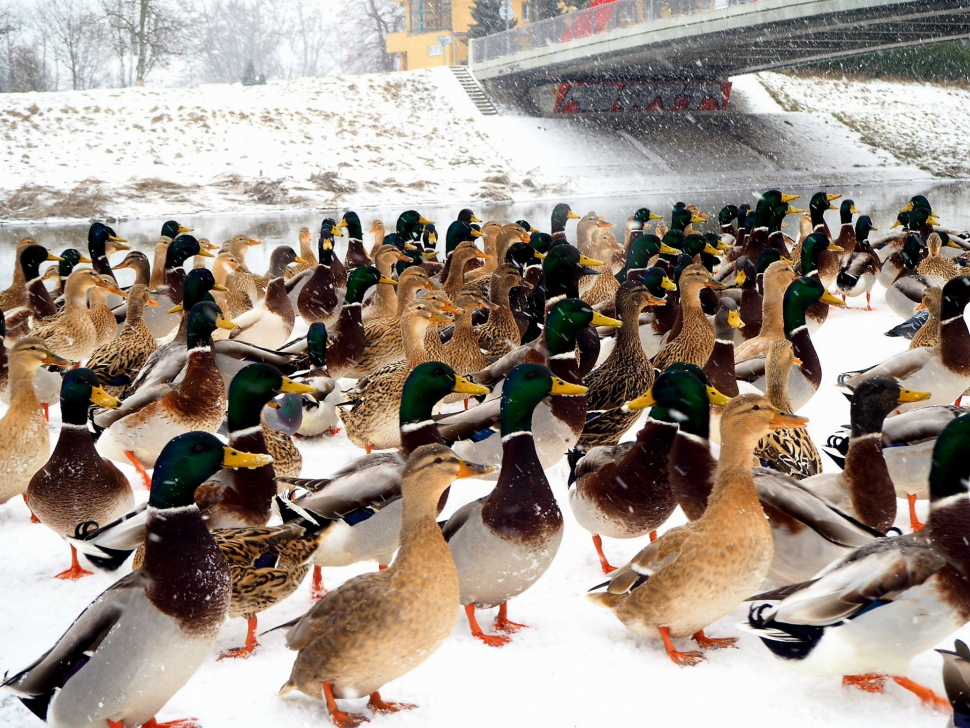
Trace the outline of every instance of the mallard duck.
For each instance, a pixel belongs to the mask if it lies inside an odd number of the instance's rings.
[[[639,330],[639,312],[646,305],[663,305],[662,301],[654,298],[642,283],[627,280],[617,291],[615,302],[616,313],[623,323],[616,335],[616,344],[606,361],[583,379],[589,391],[587,398],[587,419],[578,446],[585,450],[600,446],[613,447],[638,418],[638,413],[622,410],[623,404],[647,391],[654,382],[653,368],[640,343]]]
[[[14,262],[13,279],[10,287],[0,293],[0,310],[6,313],[12,310],[26,306],[28,298],[26,288],[27,279],[20,265],[20,259],[23,252],[29,246],[37,244],[32,237],[26,237],[21,239],[16,248]]]
[[[700,651],[678,652],[671,639],[691,636],[703,650],[732,646],[737,639],[712,639],[703,634],[706,626],[729,613],[760,586],[770,567],[774,550],[771,531],[758,497],[749,465],[756,443],[773,428],[802,426],[806,420],[778,411],[764,398],[757,395],[742,395],[728,403],[721,420],[722,448],[711,497],[702,517],[665,533],[614,574],[605,591],[589,594],[593,601],[612,610],[623,624],[637,635],[662,639],[669,658],[679,666],[695,665],[704,658]]]
[[[410,457],[402,478],[402,492],[406,506],[401,525],[401,547],[395,562],[385,571],[359,575],[323,597],[307,614],[300,618],[287,634],[287,647],[299,651],[289,679],[279,693],[284,695],[296,689],[314,698],[325,697],[333,724],[345,727],[359,725],[365,717],[340,711],[335,699],[370,694],[369,706],[377,713],[394,712],[416,706],[385,702],[378,691],[385,683],[404,675],[426,659],[444,642],[454,627],[459,596],[459,578],[436,521],[439,496],[457,478],[478,476],[492,468],[465,463],[442,444],[419,447]],[[400,630],[401,621],[414,625],[414,629]],[[353,625],[366,624],[364,632],[357,633]]]
[[[495,629],[513,632],[523,626],[507,620],[507,601],[527,590],[545,573],[557,553],[563,534],[562,516],[538,457],[532,431],[532,414],[537,405],[550,394],[584,395],[587,388],[555,378],[548,368],[540,364],[520,364],[510,371],[503,388],[501,412],[502,466],[496,486],[488,496],[472,502],[455,512],[441,529],[454,558],[461,587],[461,598],[473,635],[493,647],[509,643],[510,638],[503,635],[485,635],[477,623],[474,609],[500,606]]]
[[[955,640],[955,651],[937,649],[944,659],[943,676],[944,686],[953,711],[953,716],[947,728],[957,728],[970,723],[970,649],[962,640]]]
[[[468,263],[473,260],[490,260],[492,256],[479,250],[473,240],[466,240],[458,244],[449,256],[441,275],[441,287],[450,297],[454,297],[459,289],[464,285],[465,276],[464,272],[468,267]]]
[[[295,375],[296,379],[312,387],[314,392],[303,395],[303,409],[301,425],[298,429],[298,435],[305,437],[312,437],[320,435],[325,431],[336,434],[340,427],[340,419],[335,406],[344,400],[335,380],[330,376],[327,366],[327,350],[329,339],[324,323],[317,322],[310,326],[306,336],[308,361],[310,369],[304,373]]]
[[[162,383],[140,388],[125,400],[98,441],[99,450],[105,456],[119,462],[129,462],[140,472],[147,487],[151,483],[144,469],[153,467],[166,442],[176,435],[195,430],[217,432],[224,418],[226,405],[226,390],[212,351],[211,333],[218,327],[232,329],[235,325],[225,319],[214,303],[203,301],[194,305],[189,315],[184,373],[178,384]]]
[[[801,244],[800,270],[803,277],[819,278],[826,290],[832,288],[838,273],[839,260],[837,255],[841,250],[833,252],[834,244],[823,234],[819,232],[813,232]],[[807,312],[807,320],[810,335],[815,333],[827,321],[829,306],[821,302],[812,305]],[[817,266],[826,265],[827,270],[823,271]]]
[[[510,246],[515,242],[530,242],[531,238],[528,232],[516,223],[512,223],[501,226],[493,234],[490,226],[498,223],[487,223],[482,229],[485,236],[485,253],[492,257],[484,259],[484,265],[480,268],[465,273],[465,283],[479,282],[483,286],[487,285],[488,277],[493,275],[506,259],[506,254]]]
[[[299,260],[290,246],[279,246],[272,254],[269,274],[270,278],[262,304],[243,313],[232,320],[238,326],[238,332],[231,335],[231,339],[256,344],[269,349],[277,349],[287,342],[293,330],[295,319],[293,306],[286,293],[283,273],[288,264]]]
[[[741,319],[738,304],[731,298],[726,296],[720,299],[717,313],[714,322],[716,337],[710,356],[703,369],[712,385],[725,396],[732,397],[740,395],[739,385],[735,376],[734,349],[734,331],[745,326]]]
[[[34,375],[42,365],[67,365],[71,363],[52,352],[44,341],[33,337],[25,337],[16,343],[9,351],[9,383],[10,405],[0,422],[0,504],[5,503],[15,496],[23,494],[27,489],[30,479],[46,462],[50,453],[50,444],[45,416],[34,390]]]
[[[136,283],[129,290],[127,296],[127,311],[124,328],[116,338],[93,351],[86,365],[96,373],[107,393],[112,396],[120,396],[126,388],[135,378],[157,347],[157,343],[143,318],[143,312],[146,306],[157,307],[158,303],[153,299],[144,285]]]
[[[264,457],[231,450],[209,433],[191,432],[172,439],[159,456],[149,506],[144,566],[108,588],[79,617],[60,640],[31,666],[5,680],[2,685],[16,694],[32,712],[52,725],[106,725],[112,728],[155,724],[155,715],[190,678],[209,654],[229,609],[231,581],[227,564],[193,504],[194,489],[221,467],[244,467],[265,463]]]
[[[942,304],[942,288],[933,286],[924,290],[921,304],[917,307],[917,311],[925,310],[929,316],[913,337],[909,349],[916,349],[936,346],[939,341],[941,321],[940,317]]]
[[[341,305],[332,268],[335,259],[333,247],[332,237],[321,238],[318,244],[319,264],[311,270],[291,279],[286,289],[291,293],[298,289],[296,297],[296,307],[304,321],[308,324],[318,321],[330,322]],[[289,284],[300,282],[302,277],[302,285],[294,287]]]
[[[844,303],[827,292],[816,278],[802,277],[792,282],[784,293],[783,310],[785,336],[792,343],[795,358],[802,362],[793,367],[789,380],[789,395],[794,411],[800,410],[814,395],[821,383],[821,364],[811,339],[806,320],[808,308],[819,300],[831,306],[844,307]],[[766,373],[766,360],[760,356],[738,361],[736,352],[736,374],[739,379],[747,381],[763,392],[767,388]]]
[[[583,380],[581,366],[576,353],[581,333],[593,326],[620,327],[621,321],[604,317],[578,298],[559,298],[549,309],[542,335],[537,341],[512,351],[487,369],[474,375],[474,380],[487,384],[495,383],[520,362],[545,363],[555,376],[568,383],[580,385]],[[583,430],[586,418],[586,396],[556,394],[538,405],[533,414],[533,428],[539,459],[546,470],[561,460],[564,454],[576,445]],[[498,464],[503,456],[501,438],[497,428],[501,411],[500,387],[496,385],[494,393],[485,403],[466,412],[445,416],[439,420],[439,429],[446,440],[455,441],[454,449],[464,456],[473,454],[481,461]]]
[[[99,222],[95,222],[90,227],[88,233],[88,249],[93,268],[99,275],[106,275],[114,279],[110,263],[108,259],[112,253],[131,249],[125,239],[118,236],[112,228]]]
[[[927,391],[931,393],[930,399],[900,406],[899,411],[953,402],[965,392],[970,384],[970,335],[963,317],[964,309],[970,301],[970,278],[962,275],[952,279],[943,287],[942,294],[940,340],[936,346],[913,349],[891,357],[880,364],[862,371],[845,373],[839,376],[839,384],[855,387],[866,379],[874,377],[889,377],[897,380],[908,388],[918,391]]]
[[[265,526],[270,517],[273,498],[277,494],[276,473],[272,462],[261,467],[240,471],[228,471],[205,483],[196,490],[196,502],[210,530],[216,529]],[[284,376],[273,366],[261,363],[252,363],[240,370],[230,383],[228,399],[228,441],[231,448],[269,455],[260,420],[260,415],[264,406],[282,392],[307,393],[311,391],[311,386],[298,383]]]
[[[551,226],[550,230],[553,240],[561,239],[565,240],[566,236],[565,229],[568,220],[573,219],[579,220],[579,215],[573,212],[567,203],[558,203],[553,209],[551,216]]]
[[[393,282],[377,284],[371,305],[362,315],[365,322],[376,320],[394,318],[398,310],[398,302],[397,289]],[[384,245],[377,252],[374,265],[385,279],[391,282],[394,264],[407,258],[402,252],[392,245]]]
[[[868,241],[869,232],[876,229],[872,224],[869,215],[861,215],[857,220],[853,236],[854,252],[848,252],[843,256],[836,281],[837,288],[844,298],[855,297],[865,292],[867,304],[866,310],[871,312],[871,291],[881,266],[879,258],[872,249]]]
[[[31,477],[25,496],[34,516],[63,538],[73,536],[79,525],[90,522],[103,525],[128,512],[134,504],[132,489],[127,479],[115,465],[98,454],[87,426],[88,411],[91,405],[113,408],[120,406],[120,400],[106,393],[92,369],[83,368],[70,371],[64,376],[61,394],[62,426],[55,449],[46,463]],[[74,580],[92,574],[80,567],[75,546],[71,545],[72,565],[66,571],[56,574],[56,578]]]
[[[112,267],[113,271],[128,269],[134,271],[136,277],[135,282],[149,287],[152,275],[150,262],[145,254],[139,251],[131,250],[121,262]]]
[[[489,301],[499,308],[491,311],[487,322],[476,329],[480,347],[491,356],[500,356],[506,354],[521,343],[521,333],[510,306],[509,291],[514,287],[519,286],[531,289],[530,285],[525,282],[520,271],[512,264],[504,264],[498,268],[493,276],[489,294]]]
[[[715,341],[715,329],[704,313],[700,303],[700,291],[705,288],[722,289],[726,287],[714,281],[708,270],[702,265],[695,264],[688,267],[682,274],[678,283],[683,319],[682,331],[677,336],[664,345],[653,360],[654,367],[661,370],[676,362],[684,362],[702,366],[707,362]]]
[[[345,268],[349,270],[362,265],[372,265],[373,262],[363,246],[363,235],[361,223],[358,214],[352,211],[346,211],[335,227],[339,230],[347,229],[348,235],[348,248],[344,262]]]
[[[59,257],[52,254],[44,247],[37,245],[30,245],[23,248],[19,257],[19,268],[27,280],[26,287],[27,299],[24,307],[7,310],[7,316],[11,330],[26,335],[30,320],[34,319],[34,326],[42,325],[45,320],[53,320],[58,314],[58,309],[44,282],[38,268],[41,262],[59,260]]]
[[[319,549],[314,558],[314,594],[322,594],[321,566],[344,566],[362,561],[377,561],[382,568],[390,562],[400,542],[402,504],[401,499],[401,474],[410,453],[423,445],[443,442],[431,416],[434,406],[447,394],[479,395],[488,394],[488,389],[465,380],[442,362],[427,362],[415,368],[408,376],[402,394],[399,413],[401,449],[395,452],[377,453],[361,456],[340,468],[327,479],[283,478],[283,482],[303,493],[294,500],[298,506],[329,518],[340,518],[330,539]],[[447,491],[438,502],[439,513],[447,503]]]
[[[895,380],[883,377],[876,377],[863,381],[851,396],[851,424],[842,472],[837,474],[820,474],[802,481],[804,485],[859,521],[880,531],[887,532],[894,524],[896,517],[896,491],[885,457],[892,449],[884,444],[882,433],[886,418],[902,404],[929,399],[930,394],[902,388]],[[915,521],[912,526],[917,530],[922,526]]]
[[[346,377],[355,370],[366,352],[367,343],[365,329],[361,316],[364,297],[371,287],[387,280],[372,266],[360,266],[349,273],[346,293],[335,324],[328,329],[330,336],[330,348],[327,355],[328,369],[334,378]]]
[[[935,286],[942,287],[951,279],[961,274],[961,268],[951,259],[940,255],[944,242],[940,233],[934,232],[927,237],[926,244],[929,256],[922,261],[917,268],[917,273],[928,280]],[[960,247],[953,243],[948,241],[948,244],[954,247]]]
[[[486,299],[473,287],[462,287],[458,292],[454,302],[462,312],[455,315],[454,332],[451,338],[444,347],[444,360],[462,376],[469,375],[488,367],[488,361],[481,349],[472,322],[472,314],[476,308],[483,308],[492,312],[498,307]]]
[[[182,303],[183,289],[188,274],[182,266],[191,256],[214,257],[211,253],[202,249],[198,240],[191,235],[183,234],[177,237],[167,249],[164,267],[164,290],[159,292],[167,297],[175,305]],[[223,281],[219,281],[217,276],[217,283],[223,286]],[[153,287],[152,291],[159,290]],[[218,271],[214,270],[214,276]]]
[[[833,237],[833,243],[847,253],[855,252],[857,241],[852,220],[853,215],[861,214],[855,205],[854,201],[850,199],[843,199],[839,206],[840,222],[840,226],[838,235]]]
[[[669,517],[676,505],[668,480],[666,462],[677,428],[677,421],[661,403],[672,389],[666,384],[676,373],[661,374],[652,388],[624,406],[635,413],[647,407],[654,407],[634,440],[609,447],[597,447],[584,454],[578,450],[571,453],[571,480],[576,482],[569,494],[570,507],[579,524],[591,533],[603,573],[608,574],[616,570],[608,561],[602,549],[602,536],[621,539],[640,537],[649,534],[651,542],[656,539],[656,531]]]
[[[374,242],[369,253],[370,257],[373,259],[378,249],[383,245],[386,234],[386,229],[385,224],[380,220],[376,219],[372,221],[371,233],[375,235]]]
[[[118,288],[114,278],[102,275],[102,281],[107,285],[90,288],[88,313],[94,326],[96,335],[96,348],[106,345],[115,339],[118,334],[118,323],[112,310],[108,305],[108,296],[113,295],[119,295],[123,298],[127,297],[125,292]]]
[[[299,259],[303,262],[297,262],[287,266],[284,276],[287,281],[305,271],[314,268],[318,263],[317,257],[313,250],[312,240],[309,227],[301,227],[298,234],[299,250]]]
[[[832,202],[841,198],[841,194],[834,194],[822,192],[817,192],[810,199],[808,210],[810,225],[809,234],[816,232],[820,233],[831,240],[833,236],[824,218],[825,211],[840,209],[832,205]],[[800,241],[802,243],[807,235],[802,235]]]
[[[64,295],[64,286],[67,278],[78,264],[90,264],[91,260],[72,247],[62,251],[58,257],[62,259],[56,264],[47,268],[42,277],[45,282],[51,281],[54,289],[50,292],[54,300]]]
[[[32,330],[31,336],[44,340],[49,348],[60,356],[78,362],[89,357],[97,346],[97,332],[88,311],[86,297],[89,290],[94,287],[109,288],[109,284],[93,269],[81,269],[72,273],[67,282],[65,297],[66,301],[63,313],[55,319]],[[109,290],[117,294],[126,295],[114,285]]]
[[[740,330],[742,341],[746,341],[757,337],[761,332],[763,321],[763,293],[759,291],[757,265],[746,256],[742,256],[735,261],[735,280],[734,285],[741,289],[741,298],[739,308],[740,319],[744,325]]]
[[[928,253],[920,238],[914,234],[907,234],[901,250],[892,255],[883,263],[882,272],[877,278],[878,282],[886,287],[886,301],[892,311],[902,318],[909,319],[922,299],[922,294],[925,289],[932,286],[932,282],[916,273],[918,266]]]
[[[807,431],[803,429],[772,431],[755,447],[755,461],[760,461],[763,466],[776,470],[799,480],[816,475],[821,472],[822,465],[820,456]],[[788,386],[792,366],[801,363],[794,355],[791,342],[784,339],[773,341],[767,355],[766,364],[767,385],[765,396],[773,406],[782,411],[793,411],[788,394]]]
[[[610,261],[617,255],[623,252],[623,249],[618,247],[615,235],[607,229],[599,237],[591,249],[591,258],[607,261],[604,265],[599,267],[600,275],[593,277],[585,277],[580,280],[581,297],[591,305],[601,304],[605,301],[613,301],[620,284],[614,275]]]
[[[452,322],[451,317],[438,312],[432,304],[418,300],[409,305],[402,320],[401,328],[405,352],[405,359],[377,369],[374,373],[359,381],[352,393],[354,405],[340,413],[347,431],[348,438],[356,445],[370,452],[372,448],[385,449],[400,445],[400,438],[395,417],[407,375],[414,367],[426,361],[427,356],[424,343],[425,332],[432,322]]]
[[[906,673],[914,656],[935,646],[970,620],[970,586],[964,576],[970,566],[965,524],[970,515],[967,487],[970,469],[965,453],[970,441],[970,416],[965,415],[951,422],[937,440],[933,457],[930,518],[926,528],[918,534],[876,540],[837,560],[808,582],[752,598],[746,627],[757,634],[776,658],[795,671],[818,676],[843,676],[843,684],[880,693],[888,673],[895,676]],[[943,707],[950,705],[943,699],[906,678],[893,677],[897,684],[918,694],[924,702]]]

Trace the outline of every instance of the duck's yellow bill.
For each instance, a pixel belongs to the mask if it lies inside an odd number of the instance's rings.
[[[722,254],[720,251],[709,243],[707,243],[703,251],[704,252],[710,255],[718,256]]]
[[[830,202],[841,198],[841,194],[833,194],[827,193],[826,195],[826,199]]]
[[[533,255],[540,260],[544,260],[546,258],[546,254],[538,251],[534,251]],[[490,257],[492,256],[487,256]]]
[[[735,283],[736,286],[740,287],[744,284],[747,279],[746,273],[742,270],[737,272]]]
[[[49,251],[48,252],[46,260],[49,261],[59,262],[65,260],[61,257],[55,255]]]
[[[432,250],[430,251],[426,251],[422,253],[422,257],[427,260],[430,260],[435,258],[437,254],[436,251]]]
[[[622,321],[608,317],[598,312],[594,311],[592,319],[590,323],[594,326],[617,327],[622,326]]]
[[[892,224],[890,229],[894,229],[894,228],[902,226],[902,223],[898,220],[897,220]]]
[[[793,206],[789,205],[786,214],[801,214],[805,212],[803,209],[797,208]]]
[[[644,395],[626,402],[622,407],[622,411],[636,411],[652,407],[656,405],[656,401],[653,396],[652,389],[651,387]]]
[[[722,407],[726,406],[732,399],[718,391],[715,387],[708,385],[706,389],[708,397],[709,403],[715,406]]]
[[[90,396],[90,400],[93,404],[104,407],[114,409],[118,408],[121,404],[121,400],[109,394],[100,385],[92,388]]]
[[[294,260],[294,262],[301,264],[307,264],[307,261],[301,257],[297,256]]]
[[[343,218],[337,223],[336,228],[347,228],[348,226],[347,220]]]
[[[472,229],[470,233],[471,237],[483,237],[484,233],[480,230]]]
[[[720,251],[727,252],[733,250],[734,246],[731,245],[722,240],[719,240],[716,247]]]
[[[460,376],[456,375],[455,379],[455,383],[453,387],[453,392],[474,395],[485,395],[491,393],[488,388],[470,381]]]
[[[405,250],[417,250],[416,246],[411,243],[407,242],[404,243]]]
[[[946,246],[955,248],[962,249],[962,246],[961,246],[957,243],[951,239],[947,239]]]
[[[481,220],[474,215],[471,215],[469,219],[470,223],[481,223]]]
[[[191,232],[194,230],[191,228],[187,227],[180,224],[179,226],[178,224],[178,234]]]
[[[842,301],[835,297],[831,294],[825,290],[819,300],[833,306],[842,307],[846,306],[845,302]]]
[[[586,386],[569,383],[558,377],[552,377],[552,387],[550,393],[556,395],[578,396],[587,394],[588,390]]]
[[[436,224],[434,222],[427,219],[422,216],[419,216],[418,224],[425,225],[432,225]]]
[[[282,385],[279,391],[285,393],[312,393],[317,390],[315,388],[309,385],[300,383],[284,376]]]
[[[782,202],[790,202],[799,199],[799,195],[793,195],[782,193],[781,198]]]
[[[912,210],[914,206],[912,202],[908,202],[907,205],[900,209],[900,212],[907,212]]]
[[[172,314],[177,313],[183,311],[184,307],[182,303],[180,303],[169,309],[167,313]]]
[[[256,468],[271,464],[274,460],[270,455],[245,452],[240,451],[230,447],[224,446],[223,468]]]
[[[595,267],[604,265],[605,262],[590,258],[582,254],[581,254],[580,258],[579,263],[584,266]]]
[[[773,430],[803,428],[808,422],[807,418],[780,411],[776,409],[772,419],[769,424],[769,429]]]
[[[828,249],[835,252],[844,252],[844,248],[834,243],[830,243]]]
[[[231,330],[236,330],[240,327],[232,321],[227,319],[220,313],[216,322],[217,327],[224,329]]]
[[[198,252],[197,254],[198,256],[208,258],[213,258],[215,257],[212,253],[207,250],[203,249],[200,248],[199,254]]]
[[[80,255],[79,259],[79,263],[86,264],[91,264],[92,260],[86,257],[87,256]]]
[[[220,291],[223,292],[227,292],[230,290],[226,286],[216,283],[212,285],[212,290]]]
[[[498,469],[496,466],[476,463],[460,460],[460,467],[456,479],[471,478],[475,478],[484,476],[494,472]]]
[[[854,204],[852,204],[850,208],[850,212],[853,214],[860,214],[860,212]]]
[[[701,217],[695,214],[692,214],[690,222],[693,223],[700,223],[705,221],[706,219],[705,217]]]
[[[385,276],[381,276],[379,280],[380,283],[388,284],[393,286],[397,286],[398,282],[392,279]]]
[[[728,322],[731,327],[736,328],[743,328],[745,325],[740,316],[739,312],[735,310],[731,310],[728,315]]]
[[[660,248],[660,252],[664,254],[671,255],[679,255],[681,251],[677,249],[664,243],[661,243]]]
[[[900,388],[898,399],[899,404],[923,401],[927,400],[931,397],[931,393],[922,391],[911,390],[904,388]]]
[[[567,215],[567,219],[579,219],[580,217],[579,215],[574,212],[570,210]]]
[[[931,212],[928,217],[927,219],[929,223],[936,225],[940,223],[940,221],[937,215],[936,214]]]
[[[661,285],[663,289],[670,291],[677,291],[677,286],[672,280],[665,276],[662,278]]]

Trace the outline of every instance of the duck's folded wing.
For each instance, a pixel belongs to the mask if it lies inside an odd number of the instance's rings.
[[[516,347],[486,368],[470,376],[477,384],[490,385],[496,381],[505,377],[512,368],[524,362],[526,357],[534,347],[534,343],[530,343]]]
[[[632,560],[615,572],[607,586],[607,592],[611,594],[623,594],[628,593],[648,579],[654,574],[673,563],[679,557],[683,540],[689,537],[689,530],[679,527],[668,532],[661,538],[652,542],[638,553]]]
[[[765,376],[766,374],[766,356],[755,356],[740,362],[735,362],[735,375],[736,379],[748,382],[753,382]]]
[[[147,513],[146,505],[143,505],[117,519],[100,527],[92,522],[83,523],[78,526],[73,537],[67,539],[69,543],[83,553],[96,565],[103,569],[113,570],[119,567],[135,549],[143,543],[146,535]]]
[[[120,408],[112,410],[105,410],[95,415],[95,422],[99,427],[108,428],[115,422],[132,413],[141,410],[175,390],[175,386],[170,383],[158,383],[139,389],[123,401]]]
[[[70,677],[81,669],[135,599],[144,599],[146,577],[140,572],[133,572],[110,587],[85,609],[66,632],[49,651],[28,667],[4,681],[0,686],[7,688],[24,699],[25,705],[43,720],[46,716],[47,708],[56,690],[62,688]]]
[[[220,340],[214,342],[213,350],[220,355],[250,362],[257,362],[270,364],[279,368],[291,367],[293,362],[293,356],[245,342],[240,342],[232,340]]]
[[[886,420],[883,427],[883,447],[897,445],[910,445],[936,438],[951,421],[967,413],[966,409],[950,405],[938,405],[908,411]]]
[[[311,492],[295,501],[301,507],[327,518],[339,518],[362,508],[380,509],[401,497],[401,477],[404,467],[404,459],[396,453],[375,453],[361,457],[327,479],[281,478],[277,480],[290,486],[302,488]]]
[[[932,359],[935,349],[928,347],[906,351],[891,357],[880,364],[859,372],[850,372],[839,375],[838,383],[854,388],[864,381],[876,377],[886,377],[903,380],[926,365]]]
[[[441,524],[442,534],[447,542],[474,516],[480,513],[488,496],[472,501],[458,509],[447,521]]]
[[[181,372],[187,357],[187,352],[184,345],[170,343],[160,347],[152,354],[131,386],[131,391],[136,391],[145,386],[160,382],[171,382]]]
[[[233,321],[239,328],[230,334],[230,338],[234,338],[251,326],[259,322],[266,311],[264,308],[252,308],[236,317]]]
[[[861,547],[885,535],[877,530],[865,525],[824,500],[794,479],[767,468],[753,468],[754,479],[759,499],[810,528],[827,540],[837,545],[848,548]]]
[[[912,536],[878,539],[837,561],[818,574],[814,582],[784,599],[765,616],[778,622],[814,626],[826,626],[851,618],[874,603],[892,601],[898,594],[923,583],[946,565],[945,559],[928,545]]]
[[[470,439],[473,435],[494,425],[499,421],[501,404],[501,400],[496,398],[465,411],[447,415],[436,419],[439,432],[444,439],[450,441],[457,441]]]
[[[946,693],[954,710],[955,718],[959,716],[970,716],[970,649],[962,640],[955,640],[955,651],[937,650],[944,658],[943,680]],[[954,725],[961,726],[967,724],[954,721]]]

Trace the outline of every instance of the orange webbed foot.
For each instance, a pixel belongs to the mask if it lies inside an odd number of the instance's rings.
[[[900,686],[918,696],[925,706],[948,713],[952,711],[952,706],[949,700],[937,694],[929,688],[919,684],[905,677],[893,676],[893,680]]]
[[[331,436],[334,436],[340,433],[342,428],[336,428],[334,429],[329,429],[328,432]]]
[[[355,728],[365,722],[369,722],[369,718],[361,714],[353,713],[349,713],[339,710],[334,698],[332,684],[325,682],[322,684],[324,696],[330,715],[332,723],[339,728]]]
[[[872,693],[883,693],[886,681],[886,676],[878,673],[867,673],[858,675],[849,675],[843,676],[843,687],[853,687],[857,689]]]
[[[409,710],[416,709],[418,706],[414,704],[395,702],[388,702],[383,700],[378,692],[374,692],[370,697],[367,705],[375,712],[381,714],[387,714],[399,712],[402,710]]]
[[[495,630],[507,633],[514,633],[521,629],[528,628],[528,625],[513,622],[508,619],[507,614],[507,602],[503,602],[500,606],[498,615],[495,624]]]
[[[736,645],[738,638],[712,638],[705,636],[703,629],[692,636],[692,639],[697,642],[698,646],[704,649],[710,649],[714,650],[728,648],[737,648]]]
[[[158,723],[154,717],[148,723],[143,724],[142,728],[201,728],[197,718],[180,719],[163,723]],[[116,723],[119,727],[123,725],[122,723]]]
[[[77,552],[75,547],[71,545],[72,563],[70,568],[54,576],[54,578],[65,580],[77,580],[86,576],[90,576],[94,573],[83,569],[80,565],[77,558]]]
[[[911,526],[914,533],[923,529],[924,525],[918,518],[916,511],[917,496],[914,494],[908,494],[907,496],[909,507],[909,511]]]
[[[472,603],[465,607],[466,614],[473,636],[479,639],[487,645],[495,647],[501,647],[511,642],[511,637],[500,635],[485,635],[477,621],[475,614],[475,607]]]
[[[695,666],[706,659],[702,653],[698,651],[679,652],[674,647],[669,634],[669,628],[661,626],[658,630],[663,641],[668,657],[676,664],[681,667],[690,666]]]

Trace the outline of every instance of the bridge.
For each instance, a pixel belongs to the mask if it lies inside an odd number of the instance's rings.
[[[729,76],[782,68],[876,51],[970,37],[970,0],[620,0],[470,41],[469,69],[495,95],[520,104],[524,102],[547,114],[594,111],[648,111],[672,109],[718,109],[726,107],[730,91]]]

